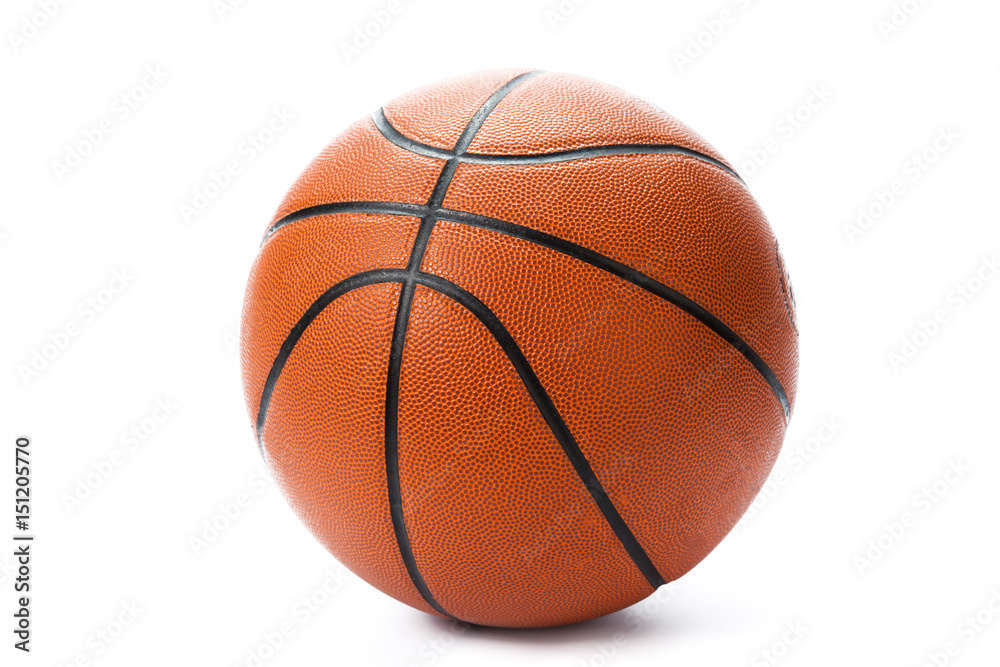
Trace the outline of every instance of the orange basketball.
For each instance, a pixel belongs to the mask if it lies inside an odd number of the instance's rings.
[[[550,626],[582,621],[630,606],[691,569],[729,532],[760,489],[777,456],[794,400],[798,364],[794,302],[775,239],[762,212],[733,168],[701,137],[658,108],[611,86],[573,75],[507,69],[460,77],[406,94],[351,127],[316,158],[288,193],[267,231],[249,278],[242,321],[242,369],[246,400],[261,452],[278,485],[301,520],[338,560],[372,585],[419,610],[476,624],[513,627]]]

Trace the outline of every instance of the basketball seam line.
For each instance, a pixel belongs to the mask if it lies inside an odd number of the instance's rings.
[[[659,154],[678,154],[698,159],[719,168],[745,185],[741,176],[731,167],[720,160],[694,149],[672,144],[620,144],[589,146],[546,153],[539,153],[518,155],[464,153],[457,155],[455,150],[443,149],[419,142],[407,136],[394,127],[385,114],[383,107],[370,114],[372,121],[383,137],[398,147],[415,154],[441,160],[459,159],[461,163],[503,166],[522,166],[559,163],[607,156]]]
[[[518,375],[526,391],[569,461],[629,557],[654,589],[664,584],[664,580],[611,500],[528,360],[512,335],[493,311],[474,295],[455,283],[436,275],[420,271],[413,273],[406,269],[380,269],[357,274],[338,283],[319,296],[291,330],[272,366],[262,398],[258,416],[258,425],[265,421],[274,386],[290,355],[310,324],[336,299],[354,290],[371,285],[413,282],[450,299],[475,316],[499,346]]]
[[[441,209],[437,211],[437,219],[487,229],[549,248],[595,267],[633,284],[676,306],[707,327],[730,345],[752,365],[769,387],[780,405],[786,422],[790,419],[791,409],[787,395],[777,375],[749,343],[710,311],[683,294],[641,272],[602,254],[566,240],[525,226],[503,220],[457,210]],[[371,213],[407,217],[421,217],[427,214],[427,206],[388,202],[343,202],[314,206],[292,213],[273,224],[265,237],[265,241],[279,229],[290,223],[317,216],[349,212]]]
[[[346,293],[358,288],[378,283],[395,282],[394,277],[400,270],[386,269],[379,269],[353,275],[331,287],[318,297],[300,318],[287,336],[273,362],[263,388],[256,419],[256,435],[261,455],[264,456],[263,443],[263,434],[267,411],[278,379],[295,346],[308,327],[325,309],[333,301]]]
[[[455,618],[443,608],[430,591],[417,566],[406,527],[402,504],[402,497],[398,463],[398,423],[400,378],[407,330],[416,284],[416,279],[437,218],[437,213],[444,201],[448,190],[459,165],[460,156],[468,147],[490,114],[508,93],[526,80],[541,73],[535,70],[514,77],[487,99],[469,121],[456,144],[454,154],[444,164],[426,206],[427,212],[422,220],[412,247],[406,270],[407,277],[400,294],[391,341],[387,372],[385,414],[385,456],[390,515],[400,554],[411,580],[427,604],[444,616]]]
[[[448,281],[420,272],[420,266],[449,187],[464,154],[491,113],[507,94],[524,81],[541,72],[528,72],[512,79],[482,106],[467,126],[441,171],[428,202],[420,211],[424,214],[403,275],[387,370],[385,424],[385,451],[390,513],[400,553],[412,582],[429,606],[443,615],[451,617],[433,597],[417,567],[408,536],[403,515],[398,463],[398,401],[403,350],[416,284],[424,284],[427,278],[436,279],[439,285],[450,285],[451,298],[459,301],[458,295],[467,295],[473,305],[464,304],[487,328],[504,350],[580,478],[633,562],[654,589],[663,584],[664,580],[605,492],[594,472],[512,337],[496,316],[472,294]],[[279,375],[296,342],[315,318],[329,303],[350,289],[342,286],[367,284],[361,279],[350,284],[350,278],[327,291],[304,315],[286,338],[268,376],[258,413],[258,443],[263,454],[262,434],[267,408]],[[395,271],[382,271],[380,275],[387,276]],[[564,156],[546,156],[557,161]],[[378,272],[370,272],[362,275],[373,276]],[[268,236],[278,227],[273,225]],[[292,221],[286,216],[285,223]]]
[[[418,278],[420,284],[449,297],[474,315],[488,331],[504,352],[520,377],[522,383],[579,477],[628,555],[654,590],[666,583],[632,531],[614,505],[580,447],[516,341],[496,314],[474,295],[452,282],[428,273],[421,273]]]
[[[495,218],[451,210],[443,210],[438,214],[441,220],[487,229],[546,247],[588,264],[626,281],[672,304],[708,328],[731,346],[749,362],[768,385],[781,407],[786,423],[790,416],[790,404],[782,384],[770,367],[749,343],[710,311],[689,297],[641,272],[611,258],[553,235]]]

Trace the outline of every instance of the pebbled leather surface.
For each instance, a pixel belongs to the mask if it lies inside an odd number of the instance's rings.
[[[535,370],[611,498],[665,579],[675,579],[699,562],[736,523],[763,484],[780,449],[784,426],[783,412],[767,386],[749,362],[700,323],[646,291],[554,251],[494,232],[445,222],[438,224],[422,268],[471,290],[505,323]]]
[[[456,616],[476,624],[497,625],[516,619],[519,625],[543,626],[560,625],[614,611],[646,597],[652,590],[625,552],[554,438],[501,348],[474,316],[443,294],[418,287],[401,377],[400,460],[402,490],[415,558],[438,602]]]
[[[289,332],[314,301],[331,286],[352,275],[373,269],[405,267],[419,223],[416,219],[403,217],[353,214],[338,214],[307,219],[279,229],[260,251],[252,267],[245,297],[241,326],[241,359],[244,393],[251,422],[255,424],[264,384],[272,364]]]
[[[617,260],[692,298],[726,323],[754,348],[777,374],[793,403],[797,374],[797,336],[787,310],[780,279],[782,268],[776,257],[776,240],[764,215],[744,185],[719,168],[692,157],[667,155],[610,156],[550,165],[525,166],[461,165],[449,190],[444,208],[471,212],[513,222],[566,239]]]
[[[469,153],[522,155],[618,144],[644,144],[675,145],[695,150],[728,164],[712,146],[683,123],[659,110],[651,104],[617,87],[585,77],[567,74],[544,73],[528,81],[505,98],[487,120],[470,147]]]
[[[480,107],[499,89],[512,79],[531,70],[527,69],[505,69],[461,76],[421,87],[388,103],[383,107],[387,118],[394,127],[409,138],[438,148],[453,149],[469,121]]]
[[[383,452],[372,444],[381,442],[384,425],[384,397],[389,346],[400,285],[380,284],[361,288],[336,300],[312,323],[289,359],[275,388],[266,424],[267,459],[277,484],[290,499],[292,508],[303,523],[337,559],[362,578],[416,608],[432,611],[412,587],[398,549],[389,516]]]
[[[417,155],[385,141],[370,119],[366,118],[356,123],[343,134],[328,145],[311,163],[286,195],[271,222],[292,212],[312,206],[335,201],[363,201],[369,198],[381,200],[424,205],[429,197],[441,168],[440,160]]]
[[[756,495],[779,451],[786,424],[779,402],[757,369],[707,326],[652,293],[588,264],[529,241],[455,222],[437,221],[419,268],[469,290],[499,318],[527,359],[618,512],[664,579],[681,577],[719,543]],[[398,457],[402,510],[414,562],[435,600],[450,616],[485,625],[532,627],[572,623],[621,609],[653,592],[576,473],[499,344],[473,314],[446,295],[418,285],[407,328],[400,378]],[[618,155],[531,166],[458,165],[443,206],[506,220],[568,240],[636,269],[694,300],[736,331],[771,367],[794,403],[798,358],[793,299],[777,246],[765,217],[742,183],[717,166],[685,155]],[[297,515],[335,557],[374,586],[418,609],[436,614],[421,596],[406,569],[389,514],[385,450],[386,377],[400,282],[362,286],[334,301],[304,330],[274,386],[261,439],[267,465]],[[315,300],[334,284],[366,270],[406,268],[421,219],[396,215],[340,213],[297,220],[278,229],[264,244],[251,272],[244,305],[241,358],[248,411],[254,424],[268,374],[286,338]],[[525,81],[499,103],[472,142],[471,153],[527,154],[631,143],[680,145],[722,160],[706,142],[674,118],[614,87],[571,75],[543,74]],[[390,143],[366,117],[329,145],[295,183],[273,220],[312,205],[345,201],[428,202],[445,162],[416,155]],[[475,74],[426,87],[385,105],[385,115],[398,131],[421,143],[451,149],[481,104],[524,69]]]

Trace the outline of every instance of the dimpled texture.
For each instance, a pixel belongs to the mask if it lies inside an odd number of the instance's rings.
[[[516,76],[530,71],[526,69],[507,69],[467,75],[443,81],[417,89],[386,104],[383,108],[387,118],[397,130],[413,140],[439,148],[452,149],[475,113],[496,91]]]
[[[780,449],[788,417],[779,397],[794,405],[799,350],[791,286],[768,222],[744,185],[710,145],[675,118],[613,86],[571,75],[498,70],[431,84],[384,106],[385,120],[411,144],[382,133],[370,118],[359,121],[315,159],[281,203],[251,272],[241,328],[241,359],[248,412],[268,468],[299,518],[335,557],[371,584],[419,610],[482,625],[535,628],[581,621],[624,608],[691,569],[723,539],[759,491]],[[541,164],[510,164],[510,156],[534,156],[603,146],[636,146],[617,155],[569,155]],[[474,156],[508,156],[495,164],[454,161],[452,178],[440,151],[454,151],[464,133]],[[643,152],[646,145],[679,147],[693,154]],[[678,307],[686,297],[703,310]]]
[[[731,347],[693,318],[646,291],[554,251],[492,232],[443,222],[437,227],[422,268],[470,289],[504,321],[522,348],[612,499],[665,578],[674,579],[698,563],[733,526],[763,484],[779,450],[784,426],[782,410],[753,367]],[[720,508],[715,488],[733,484],[740,495],[729,494]]]
[[[417,155],[386,142],[368,118],[357,123],[328,145],[309,166],[283,200],[275,217],[277,219],[295,211],[333,201],[360,201],[371,196],[381,200],[417,204],[423,204],[430,195],[440,169],[440,161]]]
[[[617,87],[583,77],[563,74],[537,77],[524,83],[503,99],[477,134],[469,149],[473,154],[534,154],[597,146],[632,144],[677,145],[692,149],[724,162],[724,158],[708,143],[684,124],[645,101]]]
[[[636,269],[693,299],[729,325],[768,362],[793,400],[797,374],[797,337],[781,289],[757,290],[753,286],[772,283],[781,272],[775,260],[776,241],[761,210],[743,185],[722,169],[692,157],[669,155],[604,156],[575,162],[527,166],[465,165],[455,177],[444,205],[449,209],[470,211],[524,225],[584,246]],[[629,224],[642,219],[656,220],[658,224]]]
[[[373,445],[382,441],[384,422],[384,397],[389,343],[400,286],[383,283],[361,288],[333,302],[310,326],[295,349],[275,387],[267,422],[268,459],[282,462],[272,468],[277,485],[294,500],[292,508],[305,525],[337,559],[367,581],[418,608],[431,611],[410,584],[389,520],[385,472],[381,448]],[[337,415],[330,419],[317,419],[317,415]],[[351,336],[342,335],[349,328]]]
[[[245,398],[251,420],[255,420],[267,375],[288,333],[313,302],[332,285],[360,272],[381,268],[404,268],[418,228],[418,221],[411,218],[372,215],[339,214],[311,218],[279,229],[261,250],[251,270],[241,324],[241,361]]]
[[[505,618],[520,618],[537,626],[562,625],[619,609],[647,596],[652,590],[619,543],[542,418],[500,346],[468,311],[439,293],[418,287],[401,379],[400,452],[401,481],[416,562],[443,607],[468,622],[492,625]],[[424,407],[431,405],[449,418],[429,418]],[[540,590],[548,591],[562,602],[555,606]]]

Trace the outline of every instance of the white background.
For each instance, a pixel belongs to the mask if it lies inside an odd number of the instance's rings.
[[[263,652],[265,665],[925,665],[996,666],[1000,647],[1000,589],[998,409],[1000,278],[976,283],[984,262],[1000,251],[996,190],[998,138],[998,3],[906,0],[912,15],[886,35],[893,0],[654,2],[595,0],[559,6],[557,2],[404,0],[389,24],[349,61],[342,48],[388,0],[347,3],[247,0],[221,14],[212,0],[145,3],[122,0],[69,1],[44,21],[34,0],[7,0],[3,6],[0,250],[2,460],[10,462],[16,434],[34,438],[33,653],[13,651],[11,547],[0,550],[2,664],[253,665],[249,652]],[[780,239],[799,303],[802,359],[798,406],[771,482],[745,522],[691,574],[632,609],[581,625],[546,631],[459,630],[393,600],[344,572],[300,525],[261,468],[242,397],[235,340],[245,280],[265,227],[283,194],[311,158],[348,124],[411,88],[464,71],[520,65],[583,74],[630,89],[690,124],[741,168]],[[242,169],[201,212],[185,221],[181,211],[230,159]],[[53,167],[105,119],[113,130],[68,174]],[[240,145],[267,126],[276,108],[295,116],[251,161]],[[900,193],[859,236],[845,230],[898,179]],[[12,465],[0,472],[2,544],[11,545]],[[240,497],[246,506],[207,546],[192,547],[196,538]],[[264,640],[287,622],[294,632],[275,653]],[[920,348],[901,365],[889,357],[915,338]],[[161,424],[150,421],[159,399],[177,406]],[[118,635],[123,606],[136,605],[138,617]],[[36,352],[50,355],[36,375],[24,374]],[[104,292],[118,270],[129,278],[119,293]],[[691,39],[704,45],[688,63],[678,64]],[[922,323],[944,313],[932,336],[920,335]],[[118,450],[111,477],[92,476]],[[133,449],[124,437],[134,427],[147,432]],[[911,160],[929,150],[934,162],[924,171]],[[798,111],[804,119],[793,132],[784,116]],[[302,597],[323,600],[305,617]],[[135,107],[123,118],[121,95],[130,95]],[[145,77],[146,68],[162,69],[161,83]],[[958,136],[946,145],[934,139],[949,130]],[[118,634],[109,646],[98,632]]]

